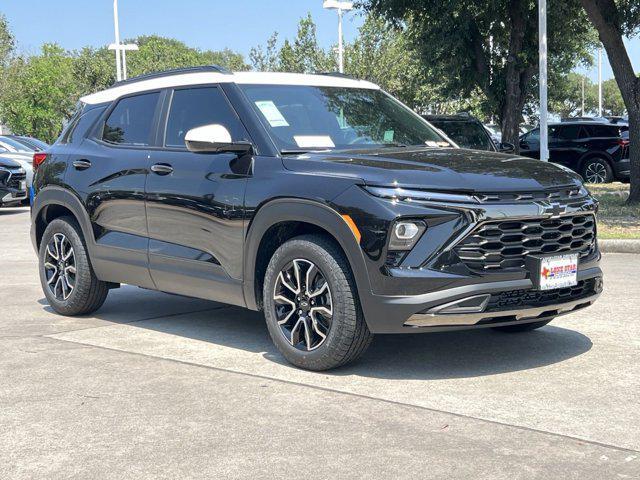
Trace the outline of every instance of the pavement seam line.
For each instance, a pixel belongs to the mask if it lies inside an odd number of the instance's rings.
[[[62,335],[68,333],[90,330],[116,326],[121,325],[131,325],[140,322],[154,320],[162,318],[171,318],[182,315],[188,315],[231,308],[231,306],[222,306],[187,312],[160,315],[147,318],[139,319],[126,322],[112,322],[111,324],[98,326],[81,328],[72,330],[67,330],[59,332],[33,335],[0,335],[0,339],[5,338],[39,338],[50,337],[54,335]]]
[[[474,420],[491,424],[545,435],[549,435],[568,440],[585,443],[591,445],[629,453],[640,454],[640,450],[636,450],[574,436],[523,426],[516,425],[489,419],[417,405],[341,390],[271,377],[267,376],[207,365],[181,360],[125,350],[55,337],[62,334],[43,335],[45,337],[63,342],[73,343],[120,353],[126,353],[150,359],[170,361],[184,365],[243,376],[269,381],[277,382],[327,392],[380,402],[392,405],[449,415],[468,420]]]

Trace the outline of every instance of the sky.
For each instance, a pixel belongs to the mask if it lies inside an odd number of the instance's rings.
[[[218,50],[227,47],[244,54],[248,62],[248,53],[253,46],[264,44],[273,31],[278,31],[280,39],[295,37],[298,20],[310,12],[317,25],[319,43],[326,48],[337,42],[337,13],[323,9],[321,0],[119,0],[121,38],[132,38],[140,35],[153,34],[176,38],[190,46],[206,49]],[[56,42],[66,49],[78,49],[84,46],[100,46],[114,42],[113,0],[0,0],[0,12],[6,15],[21,52],[36,53],[44,42]],[[344,36],[347,41],[352,40],[362,22],[361,14],[351,12],[344,17]],[[626,43],[636,71],[640,71],[640,37]],[[603,75],[604,80],[614,77],[604,54]],[[597,68],[579,71],[597,81]]]

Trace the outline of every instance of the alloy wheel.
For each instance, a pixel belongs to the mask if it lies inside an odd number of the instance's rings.
[[[604,165],[600,163],[595,162],[588,165],[585,170],[585,175],[587,183],[605,183],[607,176],[607,171]]]
[[[57,300],[62,301],[66,301],[74,290],[76,279],[76,273],[75,254],[72,246],[68,238],[63,233],[55,233],[49,242],[46,247],[44,266],[46,279],[48,287]]]
[[[275,283],[273,297],[277,322],[283,335],[290,344],[299,350],[308,351],[315,350],[324,343],[331,327],[333,315],[332,297],[329,285],[324,275],[314,263],[304,259],[296,259],[287,264],[280,272]]]

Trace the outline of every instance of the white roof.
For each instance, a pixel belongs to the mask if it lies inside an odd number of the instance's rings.
[[[85,96],[80,99],[83,103],[94,104],[110,102],[122,96],[145,91],[172,87],[218,83],[257,84],[272,85],[304,85],[328,87],[360,88],[369,89],[380,89],[377,85],[369,82],[340,76],[287,73],[255,72],[220,73],[216,72],[195,72],[191,73],[176,74],[151,78],[117,86],[92,94]]]

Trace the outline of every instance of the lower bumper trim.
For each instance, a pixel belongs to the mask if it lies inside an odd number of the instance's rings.
[[[541,307],[478,313],[450,314],[416,314],[410,317],[405,323],[405,327],[425,328],[432,327],[472,327],[484,324],[491,326],[509,322],[519,322],[532,321],[564,315],[591,305],[599,297],[599,293],[573,301],[554,305],[546,305]]]

